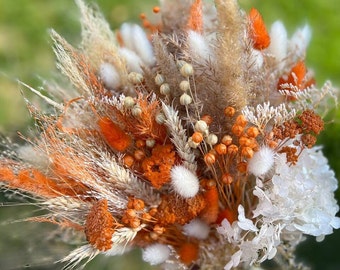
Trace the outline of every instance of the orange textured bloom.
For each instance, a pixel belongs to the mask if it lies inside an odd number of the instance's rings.
[[[116,124],[107,117],[103,117],[98,121],[98,125],[101,133],[108,145],[113,148],[113,149],[121,152],[126,150],[129,146],[131,142],[131,139],[127,133],[125,132]]]
[[[254,48],[258,50],[262,50],[266,48],[270,45],[270,37],[267,31],[265,24],[261,15],[255,8],[250,9],[249,18],[251,24],[250,35],[251,40],[252,38]]]
[[[170,171],[175,162],[175,153],[171,145],[158,145],[153,148],[151,157],[145,158],[142,164],[142,168],[144,172],[144,176],[148,179],[155,188],[161,188],[165,183],[169,182],[170,178]]]
[[[107,200],[100,200],[94,204],[88,215],[86,219],[85,230],[86,237],[88,242],[98,249],[98,250],[105,251],[111,248],[112,244],[112,240],[111,239],[114,232],[114,225],[115,221],[108,209],[108,205]]]

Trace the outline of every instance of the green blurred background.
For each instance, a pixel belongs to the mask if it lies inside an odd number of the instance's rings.
[[[62,35],[72,44],[77,45],[80,39],[80,28],[78,20],[79,13],[75,4],[72,0],[0,0],[0,132],[15,138],[17,130],[25,131],[31,122],[19,86],[15,81],[19,79],[24,82],[35,87],[42,85],[43,80],[54,77],[56,70],[54,64],[54,58],[48,33],[48,28],[53,28]],[[307,64],[315,71],[318,84],[320,87],[326,79],[331,79],[334,85],[340,85],[340,12],[338,0],[240,0],[241,5],[246,11],[255,6],[262,14],[268,26],[277,19],[283,20],[290,34],[298,27],[306,23],[310,24],[313,31],[313,38],[307,54]],[[61,269],[60,265],[52,264],[56,260],[62,258],[67,252],[67,248],[59,242],[50,239],[50,232],[53,226],[24,223],[10,223],[11,220],[28,216],[35,211],[34,207],[29,205],[18,207],[0,207],[0,270],[15,269]],[[309,262],[313,269],[334,270],[340,269],[340,234],[337,230],[333,235],[329,236],[321,243],[317,243],[312,238],[300,245],[299,254],[301,259]],[[139,14],[143,12],[152,16],[151,8],[157,4],[157,0],[95,0],[114,30],[125,20],[139,22]],[[324,145],[325,152],[339,179],[340,176],[340,135],[339,110],[335,110],[329,113],[325,132],[321,136],[319,143]],[[89,264],[86,269],[152,269],[146,264],[141,262],[138,250],[127,256],[116,258],[107,258],[99,257]],[[339,190],[337,196],[338,202],[340,197]],[[30,95],[25,90],[24,95]]]

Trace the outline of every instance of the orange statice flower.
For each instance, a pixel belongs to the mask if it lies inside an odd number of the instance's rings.
[[[188,270],[193,269],[253,269],[269,259],[277,269],[296,269],[300,267],[293,258],[295,247],[304,235],[312,235],[321,240],[340,226],[340,220],[336,215],[339,208],[334,198],[337,182],[320,148],[315,146],[318,136],[325,126],[320,114],[327,110],[332,101],[336,102],[336,90],[328,81],[319,89],[311,80],[304,59],[311,32],[307,26],[299,30],[288,40],[286,30],[281,22],[274,22],[269,35],[262,16],[253,8],[247,17],[234,0],[195,1],[163,0],[153,10],[152,20],[141,14],[142,26],[126,22],[114,33],[98,10],[85,4],[83,0],[75,0],[81,11],[82,37],[81,47],[75,48],[56,32],[51,31],[58,68],[71,82],[67,87],[50,86],[45,93],[28,87],[54,109],[43,112],[29,104],[29,109],[40,132],[34,138],[26,138],[23,147],[6,143],[0,157],[0,180],[2,189],[27,197],[43,210],[43,215],[26,218],[32,222],[49,222],[63,230],[75,232],[71,242],[79,246],[62,260],[66,270],[82,267],[99,253],[108,256],[121,255],[135,248],[142,249],[142,259],[152,265],[159,265],[164,269]]]

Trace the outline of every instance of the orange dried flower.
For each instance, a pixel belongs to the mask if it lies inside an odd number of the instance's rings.
[[[227,146],[225,144],[221,143],[219,144],[217,144],[214,148],[216,152],[220,155],[225,155],[227,152]]]
[[[204,208],[200,214],[200,218],[204,221],[209,224],[215,222],[217,218],[219,209],[219,197],[218,190],[216,186],[216,182],[213,180],[208,180],[206,179],[201,181],[202,186],[205,188],[205,193],[204,191],[203,196],[206,202],[206,207]]]
[[[98,124],[100,131],[100,132],[109,146],[115,150],[121,152],[125,151],[130,145],[131,143],[131,139],[127,133],[120,128],[120,127],[107,117],[103,117],[99,119]]]
[[[189,29],[197,32],[200,33],[203,31],[203,26],[202,9],[202,5],[201,0],[195,0],[195,1],[192,5],[190,11],[189,19],[188,23],[188,27]]]
[[[259,131],[257,127],[251,127],[247,129],[247,135],[250,137],[255,138],[259,135]]]
[[[270,37],[267,31],[265,24],[261,15],[255,8],[250,9],[249,18],[251,24],[250,35],[251,40],[252,38],[254,48],[258,50],[262,50],[266,48],[270,45]]]
[[[232,133],[235,135],[239,137],[240,136],[241,136],[244,130],[244,128],[240,125],[235,123],[232,127]]]
[[[227,208],[226,209],[220,212],[218,216],[218,218],[216,222],[217,224],[221,224],[221,222],[225,219],[227,219],[230,224],[237,220],[237,212],[230,210],[232,209]]]
[[[85,227],[85,231],[86,237],[88,242],[100,251],[104,251],[109,250],[112,246],[112,237],[114,230],[115,221],[110,211],[109,213],[107,200],[103,199],[94,203],[86,219]]]
[[[206,206],[206,202],[203,195],[199,194],[192,198],[186,199],[181,198],[173,194],[164,195],[161,202],[157,209],[157,212],[155,213],[155,217],[159,222],[160,226],[177,223],[183,225],[187,223],[191,220],[199,215]]]
[[[188,265],[194,261],[198,258],[198,254],[199,248],[197,243],[187,242],[182,244],[178,251],[178,253],[180,257],[180,259],[183,263]]]
[[[205,163],[209,166],[215,163],[216,159],[215,155],[212,153],[210,152],[204,155],[204,159]]]
[[[203,141],[203,134],[200,132],[197,131],[193,133],[192,137],[192,141],[196,143],[199,143]]]
[[[230,106],[228,108],[227,106],[224,110],[224,114],[228,117],[230,117],[234,116],[235,112],[236,112],[235,108],[234,108]]]
[[[123,158],[124,165],[126,165],[128,167],[132,167],[132,166],[134,163],[134,158],[130,155],[125,155]]]
[[[249,147],[243,147],[241,151],[242,156],[243,156],[248,159],[252,158],[254,154],[254,151]]]
[[[231,174],[227,173],[224,173],[221,178],[222,182],[225,184],[229,185],[233,182],[233,178]]]
[[[238,147],[236,145],[232,144],[228,146],[228,155],[236,155],[238,151]]]
[[[203,115],[201,118],[201,120],[202,120],[208,124],[206,125],[210,125],[213,121],[213,120],[212,116],[205,114],[207,115]]]
[[[165,183],[169,182],[170,178],[170,171],[175,162],[175,153],[171,145],[158,145],[153,148],[151,157],[145,158],[142,164],[142,168],[144,172],[144,176],[148,179],[155,188],[161,188]]]

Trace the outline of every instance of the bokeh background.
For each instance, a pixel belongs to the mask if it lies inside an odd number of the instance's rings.
[[[18,79],[36,88],[42,85],[44,80],[55,78],[56,69],[48,29],[53,28],[62,35],[72,44],[77,45],[80,39],[80,26],[78,20],[79,13],[73,0],[0,0],[0,133],[17,140],[16,131],[26,132],[32,123],[24,102],[23,95],[35,99],[26,91],[22,89],[16,81]],[[307,53],[307,65],[315,71],[318,86],[321,86],[325,80],[330,79],[334,85],[340,86],[340,10],[338,0],[239,0],[241,6],[246,10],[255,7],[261,12],[268,26],[277,19],[284,22],[290,34],[298,27],[308,23],[313,31],[313,37]],[[15,206],[18,202],[15,195],[5,201],[11,200],[11,206],[0,207],[0,270],[17,269],[61,269],[61,265],[53,263],[67,254],[69,248],[60,242],[58,233],[53,234],[54,226],[19,222],[20,219],[32,215],[36,209],[28,203]],[[340,270],[340,234],[339,230],[319,244],[313,238],[300,245],[298,252],[300,260],[308,262],[314,269],[333,270]],[[114,30],[125,20],[139,22],[139,15],[142,11],[152,17],[152,7],[157,4],[157,0],[95,0]],[[340,179],[340,110],[332,110],[327,117],[326,130],[319,139],[319,143],[324,145],[324,151],[337,175]],[[140,253],[136,251],[126,256],[114,258],[99,257],[89,264],[86,269],[114,270],[119,269],[135,270],[152,268],[140,260]],[[3,193],[0,198],[1,202],[5,200]],[[336,195],[340,202],[340,191]]]

